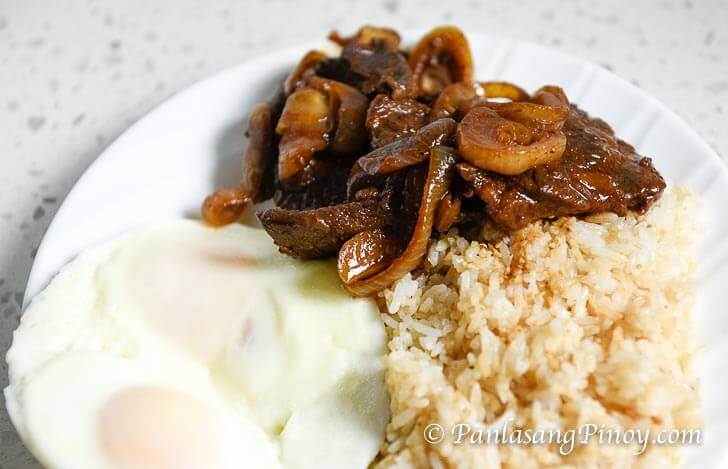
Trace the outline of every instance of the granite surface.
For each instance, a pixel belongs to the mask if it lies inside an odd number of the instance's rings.
[[[85,168],[127,127],[168,96],[198,80],[252,56],[294,43],[319,38],[334,27],[348,33],[364,22],[404,28],[425,28],[445,22],[467,29],[534,41],[590,59],[621,75],[664,102],[684,118],[724,157],[728,150],[728,0],[603,1],[569,0],[544,0],[536,2],[491,1],[321,0],[215,1],[165,0],[86,1],[82,0],[4,0],[0,4],[0,246],[0,354],[4,355],[18,320],[25,283],[40,239],[58,206]],[[3,409],[0,413],[0,469],[38,468],[19,441]],[[0,359],[0,388],[7,382],[5,361]]]

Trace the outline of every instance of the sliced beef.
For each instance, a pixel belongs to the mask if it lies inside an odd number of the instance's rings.
[[[429,158],[431,149],[435,146],[446,144],[452,139],[457,127],[457,123],[453,119],[445,118],[430,123],[418,130],[410,136],[398,139],[359,158],[354,165],[351,171],[348,182],[348,192],[350,196],[355,194],[359,189],[364,188],[381,180],[383,176],[423,162]]]
[[[382,191],[376,193],[384,210],[391,215],[387,228],[390,234],[405,242],[410,236],[417,218],[419,207],[427,173],[427,161],[388,175],[384,179]]]
[[[603,120],[591,118],[573,105],[564,127],[567,140],[566,150],[560,160],[530,170],[517,176],[503,176],[462,163],[457,166],[460,176],[472,186],[475,192],[485,203],[485,209],[494,222],[506,230],[520,229],[533,221],[544,218],[610,211],[622,216],[629,210],[644,212],[660,195],[665,187],[664,181],[652,164],[651,159],[638,155],[632,146],[616,138],[612,129]]]
[[[412,99],[405,99],[396,101],[383,94],[379,94],[370,103],[366,118],[366,127],[371,136],[371,148],[378,148],[388,144],[400,138],[412,135],[427,123],[430,108],[426,105]]]
[[[328,155],[321,155],[311,161],[291,180],[279,184],[273,196],[276,206],[293,210],[306,210],[339,204],[346,201],[346,187],[348,175],[354,160],[334,157]]]
[[[285,103],[286,98],[282,86],[271,101],[273,115],[271,124],[272,128],[271,161],[263,175],[263,179],[260,188],[256,202],[263,202],[272,198],[274,195],[276,187],[276,179],[278,155],[278,146],[280,138],[275,134],[274,127],[280,117]],[[250,129],[245,136],[251,137]]]
[[[359,88],[362,81],[362,77],[352,71],[348,61],[344,60],[340,57],[336,57],[334,58],[330,58],[317,64],[315,71],[316,76],[334,80],[347,84],[354,87]]]
[[[279,247],[280,252],[304,259],[310,259],[336,253],[343,243],[361,231],[386,226],[391,220],[389,213],[376,197],[362,201],[355,201],[332,206],[309,210],[290,210],[277,207],[262,211],[258,216],[265,229]]]
[[[389,175],[385,179],[381,189],[371,188],[358,194],[355,200],[324,207],[302,210],[277,207],[261,212],[258,216],[267,232],[271,236],[282,252],[305,259],[320,257],[336,253],[343,243],[360,232],[367,230],[381,228],[394,240],[398,240],[406,244],[416,221],[427,171],[427,161]]]
[[[372,96],[381,93],[389,94],[395,99],[414,98],[417,93],[415,80],[406,58],[397,50],[392,48],[387,41],[376,41],[366,46],[352,41],[343,47],[340,57],[321,62],[315,72],[320,76],[340,81],[359,88],[365,95]]]

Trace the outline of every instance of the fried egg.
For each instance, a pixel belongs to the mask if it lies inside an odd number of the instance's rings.
[[[193,221],[174,221],[143,228],[85,252],[68,264],[25,310],[7,356],[11,383],[4,391],[11,419],[31,452],[48,468],[190,469],[367,467],[378,451],[388,418],[388,399],[384,386],[383,363],[385,336],[376,305],[372,300],[351,298],[341,287],[332,261],[298,261],[279,254],[264,231],[237,225],[215,230]]]

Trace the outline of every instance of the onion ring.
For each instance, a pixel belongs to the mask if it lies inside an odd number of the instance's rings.
[[[448,192],[437,205],[435,216],[435,226],[438,232],[443,233],[447,232],[455,223],[461,211],[461,198],[455,195],[451,192]]]
[[[419,95],[436,95],[446,86],[450,83],[462,81],[471,81],[473,74],[473,64],[472,57],[468,42],[461,30],[452,26],[446,26],[433,29],[422,38],[413,49],[409,57],[409,65],[413,72]],[[428,68],[442,65],[446,67],[449,73],[449,82],[437,84],[433,83],[427,83]]]
[[[316,50],[311,50],[304,56],[293,71],[289,75],[284,82],[283,89],[285,96],[287,96],[294,92],[297,87],[302,83],[305,74],[319,63],[328,58],[328,57],[324,52]]]
[[[334,31],[329,34],[328,39],[342,47],[353,42],[365,46],[369,46],[377,42],[383,43],[393,50],[398,50],[401,39],[399,34],[395,30],[388,28],[377,27],[369,25],[364,25],[353,36],[341,36],[338,31]]]
[[[525,125],[502,117],[495,111],[487,107],[475,107],[464,117],[458,128],[456,137],[458,148],[464,160],[480,168],[506,175],[514,175],[522,173],[536,166],[560,159],[566,147],[566,136],[560,132],[544,132],[538,133]]]
[[[278,176],[281,181],[285,181],[300,171],[313,157],[316,152],[325,149],[329,142],[329,134],[332,129],[333,121],[330,111],[328,100],[325,94],[312,88],[302,88],[291,94],[286,101],[283,111],[276,127],[276,133],[281,136],[279,147]]]
[[[355,88],[340,82],[315,76],[309,76],[306,83],[311,87],[326,94],[329,103],[330,115],[336,116],[334,124],[335,128],[329,147],[332,154],[340,156],[349,156],[367,147],[368,142],[368,136],[365,124],[369,101],[365,95]]]
[[[430,114],[430,121],[446,117],[451,117],[459,120],[473,107],[480,105],[487,105],[488,102],[482,100],[493,98],[504,98],[513,101],[525,101],[530,97],[524,90],[517,86],[507,82],[492,81],[482,82],[469,81],[450,84],[442,91],[433,104]]]
[[[343,244],[338,254],[337,269],[342,282],[349,283],[371,276],[384,270],[401,251],[401,246],[381,228],[375,228],[358,233]]]
[[[241,180],[238,186],[219,190],[208,196],[202,204],[201,214],[204,221],[211,226],[223,226],[234,222],[240,218],[247,205],[258,197],[264,174],[268,165],[272,161],[273,145],[273,105],[267,101],[256,106],[250,117],[248,127],[248,134],[250,138],[243,161],[243,167]]]
[[[545,86],[538,90],[528,102],[512,102],[508,103],[488,102],[481,102],[481,105],[494,109],[501,117],[523,124],[537,131],[555,132],[561,130],[569,114],[570,106],[568,99],[560,88],[553,86]]]

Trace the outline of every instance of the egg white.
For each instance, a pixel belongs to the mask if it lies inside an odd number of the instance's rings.
[[[388,402],[383,382],[384,333],[376,305],[369,299],[353,299],[340,287],[332,261],[296,261],[279,253],[264,231],[239,225],[215,230],[193,221],[174,221],[140,229],[84,253],[65,267],[26,309],[7,356],[11,382],[4,392],[11,419],[31,451],[47,468],[118,468],[128,463],[124,451],[138,455],[145,441],[156,441],[154,434],[140,443],[132,430],[119,436],[112,428],[133,428],[134,421],[103,425],[110,418],[121,418],[137,409],[159,409],[159,423],[152,414],[145,427],[165,429],[163,418],[172,418],[169,429],[200,421],[202,444],[191,444],[187,434],[175,435],[173,430],[160,430],[160,446],[182,441],[191,464],[209,457],[204,469],[243,467],[366,467],[378,451],[388,416]],[[174,451],[160,450],[159,458],[174,457]],[[207,448],[216,448],[215,456],[204,454]],[[126,406],[121,412],[110,403]]]

